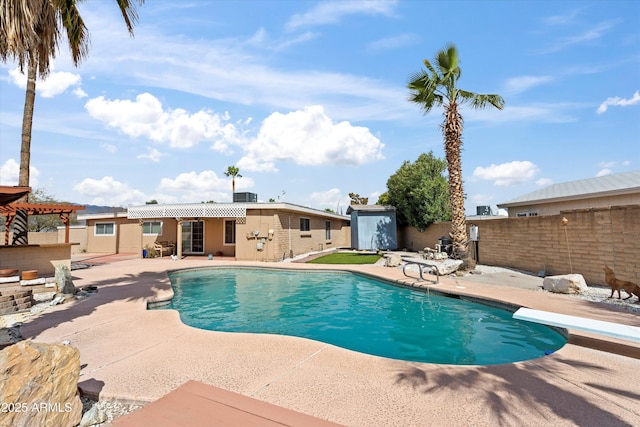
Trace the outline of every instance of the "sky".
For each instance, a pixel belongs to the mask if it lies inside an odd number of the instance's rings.
[[[235,191],[257,193],[259,202],[272,200],[345,213],[351,192],[376,203],[388,180],[407,160],[413,162],[424,152],[444,159],[442,132],[443,107],[436,107],[425,115],[419,105],[408,101],[407,83],[438,50],[453,42],[458,48],[462,73],[457,87],[471,92],[502,95],[505,109],[460,107],[464,120],[462,161],[466,212],[474,215],[478,206],[496,205],[552,184],[640,169],[640,1],[526,1],[398,0],[378,1],[148,0],[138,8],[139,20],[130,38],[114,0],[88,0],[79,6],[91,37],[89,57],[74,68],[64,39],[47,80],[38,80],[31,147],[31,188],[44,190],[58,201],[126,207],[156,200],[161,203],[231,202],[232,180],[223,174],[230,165],[240,168]],[[17,185],[26,79],[14,62],[0,62],[0,185]]]

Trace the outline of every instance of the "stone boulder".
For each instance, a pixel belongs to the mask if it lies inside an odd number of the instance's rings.
[[[451,274],[457,271],[464,262],[460,260],[446,259],[441,261],[435,262],[433,263],[434,267],[438,272],[439,276],[447,275]]]
[[[0,417],[2,425],[25,426],[74,426],[79,424],[82,414],[82,405],[78,391],[78,384],[80,369],[80,354],[78,349],[65,345],[48,344],[29,341],[21,341],[0,351],[0,401],[8,405]]]
[[[71,273],[68,267],[64,264],[60,264],[55,267],[55,279],[57,287],[59,293],[75,295],[77,291],[74,285],[73,285]]]
[[[393,254],[385,255],[385,266],[388,267],[397,267],[402,263],[402,259],[400,255],[395,253],[391,253]]]
[[[543,283],[543,289],[550,292],[568,294],[579,294],[588,290],[588,287],[582,275],[580,274],[568,274],[564,275],[549,276],[544,278]]]

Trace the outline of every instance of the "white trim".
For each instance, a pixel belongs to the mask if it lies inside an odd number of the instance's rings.
[[[246,218],[246,205],[236,203],[230,204],[204,203],[194,204],[158,204],[139,206],[132,206],[128,208],[127,217],[130,219],[138,219],[165,218],[169,217],[178,218]]]

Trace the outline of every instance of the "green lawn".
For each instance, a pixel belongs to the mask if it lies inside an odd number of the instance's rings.
[[[308,261],[308,263],[325,264],[374,264],[380,259],[381,255],[376,254],[346,253],[333,253]]]

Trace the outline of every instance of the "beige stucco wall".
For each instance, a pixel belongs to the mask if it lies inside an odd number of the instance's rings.
[[[586,209],[600,207],[635,205],[640,204],[640,192],[633,194],[627,194],[604,197],[562,201],[550,203],[538,204],[534,204],[526,206],[517,206],[508,208],[508,213],[509,217],[517,217],[520,213],[536,212],[538,216],[555,215],[559,214],[561,211],[577,209]]]
[[[0,269],[18,269],[20,272],[30,270],[38,270],[38,277],[52,277],[55,272],[55,264],[63,263],[70,269],[71,244],[49,244],[35,245],[32,244],[24,246],[0,246]]]
[[[87,235],[86,226],[81,226],[70,226],[69,231],[69,242],[74,244],[71,249],[73,255],[74,254],[86,252],[87,244]],[[57,242],[61,243],[65,243],[65,227],[58,227],[57,234]]]
[[[273,209],[252,209],[247,211],[247,218],[236,220],[236,244],[224,244],[224,230],[225,218],[204,218],[204,255],[235,257],[239,260],[264,261],[276,261],[288,258],[291,250],[294,256],[309,252],[332,248],[350,247],[350,229],[346,220],[335,219],[312,214],[303,214]],[[165,241],[177,243],[177,221],[173,218],[162,218],[163,231],[161,236],[142,236],[142,229],[138,221],[125,218],[87,220],[87,252],[96,253],[141,253],[143,247],[152,246],[154,241]],[[115,236],[95,236],[95,223],[115,222]],[[307,232],[300,232],[300,217],[309,218],[311,231]],[[331,221],[331,238],[326,240],[325,231],[325,221]],[[258,243],[262,243],[262,250],[258,249]]]

